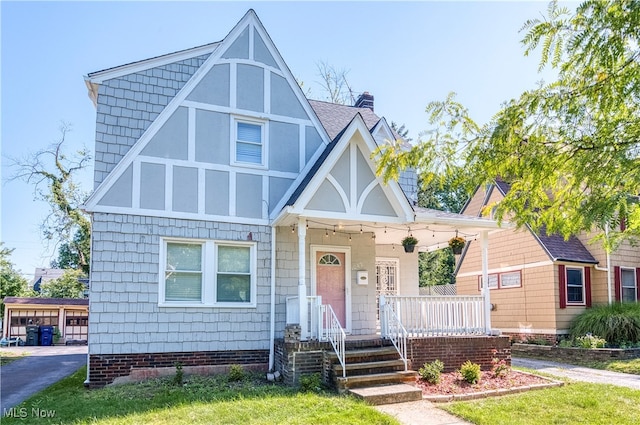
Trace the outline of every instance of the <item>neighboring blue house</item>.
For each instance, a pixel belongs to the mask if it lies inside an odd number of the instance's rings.
[[[430,245],[444,244],[457,230],[471,238],[496,227],[494,221],[415,208],[416,177],[414,172],[404,172],[400,181],[384,184],[376,176],[371,154],[378,144],[395,137],[387,122],[373,113],[373,96],[363,93],[354,107],[307,100],[255,13],[250,10],[222,41],[92,73],[85,78],[89,93],[97,109],[95,159],[95,191],[85,205],[93,217],[89,341],[89,385],[97,387],[129,375],[138,369],[173,369],[177,360],[188,366],[217,366],[237,363],[266,370],[278,368],[277,344],[289,329],[298,340],[324,339],[328,322],[316,323],[319,296],[346,335],[379,337],[378,296],[391,294],[418,295],[417,254],[404,254],[400,241],[410,232]]]

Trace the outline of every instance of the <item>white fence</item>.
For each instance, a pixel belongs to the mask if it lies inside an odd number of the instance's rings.
[[[421,337],[430,336],[471,335],[485,333],[485,323],[482,296],[386,296],[381,299],[381,310],[385,303],[393,310],[406,330],[409,336]],[[388,328],[388,324],[381,324],[384,333]]]

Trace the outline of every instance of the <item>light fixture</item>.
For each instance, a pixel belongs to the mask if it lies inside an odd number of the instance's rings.
[[[325,227],[325,237],[329,237],[328,231]]]
[[[360,226],[360,234],[364,233],[363,232],[363,228],[361,224]]]
[[[333,235],[337,234],[336,233],[336,227],[334,224],[333,229]]]

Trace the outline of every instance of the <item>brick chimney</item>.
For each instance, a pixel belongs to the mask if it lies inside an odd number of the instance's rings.
[[[365,91],[358,97],[354,105],[355,107],[368,108],[372,111],[374,110],[374,96]]]

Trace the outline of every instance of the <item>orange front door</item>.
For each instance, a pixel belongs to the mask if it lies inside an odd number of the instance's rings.
[[[346,328],[346,306],[345,283],[345,253],[335,252],[316,252],[316,283],[317,295],[322,296],[322,303],[330,305],[335,313],[342,327]]]

